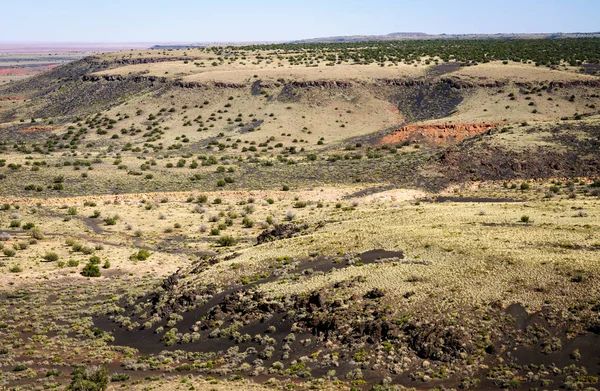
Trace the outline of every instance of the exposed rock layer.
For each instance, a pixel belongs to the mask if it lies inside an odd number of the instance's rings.
[[[475,123],[471,124],[451,124],[429,125],[412,125],[403,127],[392,134],[382,138],[380,144],[395,144],[414,141],[423,141],[435,144],[445,144],[460,141],[486,132],[500,125],[500,123]]]

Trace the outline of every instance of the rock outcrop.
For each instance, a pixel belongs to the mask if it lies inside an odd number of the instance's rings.
[[[311,81],[294,81],[289,84],[293,87],[304,88],[316,87],[323,88],[346,88],[351,86],[352,82],[348,81],[334,80],[315,80]]]
[[[271,230],[266,230],[261,233],[257,238],[257,244],[261,244],[267,242],[278,240],[291,238],[297,234],[308,229],[308,225],[298,225],[294,223],[285,224],[277,225]]]

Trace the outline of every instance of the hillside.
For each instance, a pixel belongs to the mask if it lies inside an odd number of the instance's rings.
[[[584,38],[600,38],[600,33],[540,33],[534,34],[520,33],[476,34],[433,34],[409,32],[400,32],[398,33],[392,33],[384,35],[363,35],[324,37],[294,41],[291,43],[352,43],[363,42],[386,41],[419,40],[498,40],[521,39],[561,39]]]
[[[507,41],[457,41],[455,45],[427,42],[383,44],[280,45],[144,50],[92,55],[0,88],[0,387],[55,388],[69,385],[72,370],[86,364],[85,377],[110,379],[112,388],[265,389],[383,390],[418,389],[533,389],[540,387],[583,389],[597,384],[599,346],[598,325],[600,214],[600,79],[597,74],[598,39],[530,40],[527,47]]]
[[[238,46],[280,44],[319,44],[346,43],[357,44],[368,42],[383,42],[416,41],[420,40],[424,41],[439,40],[445,41],[484,40],[531,40],[560,39],[589,38],[600,38],[600,32],[582,33],[510,33],[484,34],[431,34],[420,32],[396,32],[383,35],[359,35],[343,36],[323,37],[304,39],[286,42],[199,42],[164,44],[157,44],[149,47],[154,50],[179,50],[204,48],[208,48],[217,46],[230,46],[234,47]]]

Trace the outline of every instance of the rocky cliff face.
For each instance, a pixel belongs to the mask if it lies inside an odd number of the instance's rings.
[[[292,81],[286,85],[296,88],[319,88],[324,89],[347,88],[357,85],[365,86],[370,84],[376,86],[407,87],[432,86],[444,85],[454,89],[471,89],[479,87],[490,88],[496,88],[505,86],[507,84],[499,81],[474,83],[456,78],[444,78],[437,80],[410,78],[403,79],[377,79],[370,82],[358,80],[324,80]],[[149,81],[170,82],[177,87],[190,88],[204,88],[208,83],[195,82],[178,80],[171,80],[164,77],[137,75],[133,76],[117,75],[84,75],[81,80],[94,82],[101,81],[114,81],[131,80],[135,82]],[[252,84],[240,83],[220,82],[216,81],[211,83],[216,87],[235,88],[242,88],[250,86]],[[274,84],[261,81],[261,87],[266,88],[271,88]],[[569,83],[558,83],[557,87],[570,87]],[[594,85],[595,81],[585,82],[589,84],[581,84],[583,85]]]

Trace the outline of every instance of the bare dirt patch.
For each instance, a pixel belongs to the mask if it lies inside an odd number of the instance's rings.
[[[0,97],[0,102],[4,102],[17,101],[25,100],[25,98],[23,97],[13,97],[9,96],[7,97]]]
[[[62,127],[56,126],[34,126],[25,128],[19,130],[19,133],[30,133],[46,131],[51,131],[60,129]]]
[[[389,135],[382,138],[380,144],[396,144],[406,142],[424,142],[438,145],[458,142],[463,140],[486,132],[501,125],[500,123],[475,123],[471,124],[452,124],[430,125],[412,125],[406,126]]]
[[[460,69],[462,65],[460,62],[447,62],[449,63],[444,63],[436,66],[430,71],[435,75],[440,76],[446,74],[454,72]]]
[[[585,66],[584,64],[585,73],[591,75],[595,75],[600,74],[600,64],[586,64]]]
[[[10,76],[19,75],[28,75],[29,73],[27,69],[14,67],[16,68],[12,68],[0,69],[0,76],[7,76],[12,75]]]

